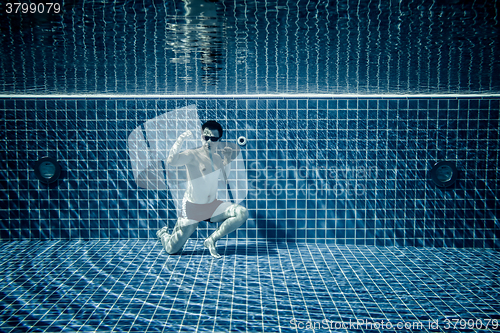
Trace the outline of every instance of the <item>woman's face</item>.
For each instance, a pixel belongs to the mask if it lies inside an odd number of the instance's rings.
[[[216,149],[218,145],[218,141],[212,141],[212,138],[219,138],[219,134],[218,130],[214,129],[205,128],[202,132],[202,142],[203,148],[209,151],[214,152],[215,152]]]

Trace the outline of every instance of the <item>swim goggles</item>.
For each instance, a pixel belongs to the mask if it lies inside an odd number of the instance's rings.
[[[219,137],[213,137],[207,136],[203,136],[203,138],[205,141],[212,140],[210,141],[215,142],[219,140],[221,138]]]

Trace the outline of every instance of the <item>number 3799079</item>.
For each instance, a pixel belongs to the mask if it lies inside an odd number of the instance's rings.
[[[54,13],[56,14],[61,12],[61,3],[5,3],[5,7],[4,9],[6,13],[10,14],[23,13],[23,14],[30,13],[34,14],[35,13]]]

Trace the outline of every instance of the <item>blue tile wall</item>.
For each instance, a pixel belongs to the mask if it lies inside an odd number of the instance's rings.
[[[483,98],[457,98],[283,99],[112,99],[12,99],[0,99],[1,128],[0,171],[2,175],[0,238],[4,240],[25,239],[102,239],[155,238],[156,230],[165,225],[174,227],[176,216],[168,192],[138,189],[133,176],[127,149],[127,138],[131,131],[147,120],[180,107],[196,104],[200,120],[218,119],[226,129],[226,138],[247,137],[248,143],[244,150],[249,180],[249,193],[243,204],[250,210],[250,219],[230,238],[366,245],[500,248],[498,219],[499,207],[497,170],[499,165],[499,99]],[[455,162],[459,172],[457,183],[450,188],[439,188],[429,180],[428,172],[435,162],[443,160]],[[62,167],[62,177],[57,183],[42,185],[34,176],[33,165],[37,159],[47,155],[57,158]],[[204,237],[214,226],[200,225],[197,237]]]

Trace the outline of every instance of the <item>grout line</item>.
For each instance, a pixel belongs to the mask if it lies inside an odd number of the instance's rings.
[[[297,99],[304,98],[327,99],[352,98],[358,99],[373,98],[390,99],[413,98],[442,98],[446,99],[455,98],[500,98],[500,93],[490,93],[480,94],[476,93],[466,94],[377,94],[309,94],[228,94],[224,95],[210,94],[174,94],[170,95],[166,94],[145,94],[141,95],[131,94],[42,94],[0,94],[0,99]]]

